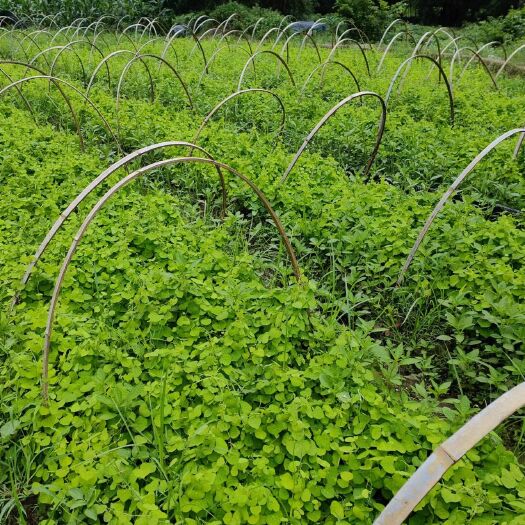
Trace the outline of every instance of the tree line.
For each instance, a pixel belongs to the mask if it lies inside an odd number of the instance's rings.
[[[404,8],[406,12],[414,22],[436,25],[457,26],[469,21],[477,21],[488,17],[505,15],[512,8],[517,8],[525,5],[525,0],[376,0],[237,0],[242,4],[251,7],[259,6],[276,10],[284,14],[291,14],[295,16],[303,16],[314,13],[326,14],[332,12],[363,12],[380,10],[390,5],[396,4]],[[210,11],[228,0],[165,0],[164,5],[176,13],[183,13],[191,11]]]

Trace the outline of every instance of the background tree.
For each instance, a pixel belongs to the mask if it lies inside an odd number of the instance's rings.
[[[489,16],[500,16],[505,14],[513,7],[519,7],[525,5],[524,0],[415,0],[411,0],[410,6],[414,8],[418,22],[426,24],[435,24],[449,26],[458,26],[467,21],[474,21],[483,19]]]

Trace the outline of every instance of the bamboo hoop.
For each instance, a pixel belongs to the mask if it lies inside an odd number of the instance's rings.
[[[397,281],[396,286],[400,285],[413,260],[418,249],[424,239],[436,217],[446,204],[448,200],[464,180],[487,155],[500,144],[509,138],[519,133],[522,134],[521,141],[522,143],[525,132],[525,127],[515,129],[508,131],[497,138],[479,153],[460,174],[446,191],[427,219],[416,240],[404,264]],[[516,148],[515,155],[516,156],[520,148]]]
[[[49,356],[55,313],[63,282],[68,268],[79,244],[90,224],[109,199],[121,189],[137,178],[142,176],[154,169],[177,164],[190,163],[213,165],[227,171],[247,184],[256,194],[270,215],[282,239],[291,263],[296,280],[300,281],[301,275],[295,252],[280,220],[263,192],[249,179],[239,172],[224,163],[205,158],[193,157],[177,157],[153,163],[131,173],[110,188],[106,193],[93,207],[87,215],[74,238],[64,259],[58,276],[56,280],[49,308],[45,332],[45,340],[43,348],[42,371],[42,395],[45,403],[47,403],[49,387]]]
[[[427,55],[412,55],[401,64],[398,68],[391,81],[385,97],[385,103],[388,103],[390,98],[396,81],[403,70],[411,61],[418,59],[430,60],[439,70],[441,76],[444,80],[447,90],[449,99],[451,124],[453,126],[455,121],[454,104],[454,99],[451,85],[441,65],[433,58]]]
[[[238,91],[228,96],[217,104],[207,115],[201,124],[192,141],[196,145],[202,131],[214,115],[229,101],[241,95],[249,93],[264,93],[271,96],[277,100],[281,109],[281,121],[278,134],[282,133],[285,125],[286,117],[286,112],[285,107],[280,97],[271,91],[263,88],[251,88]]]
[[[293,168],[311,140],[330,118],[340,109],[348,103],[359,98],[369,96],[374,97],[381,103],[381,114],[378,126],[378,132],[372,153],[364,169],[363,176],[368,178],[371,167],[376,157],[380,146],[386,123],[387,111],[386,103],[381,96],[374,92],[368,91],[362,91],[351,95],[343,99],[326,113],[308,135],[288,166],[279,182],[281,185],[285,182]]]
[[[448,469],[459,461],[466,453],[477,445],[479,441],[492,431],[502,422],[525,405],[525,381],[501,396],[476,415],[434,451],[401,488],[386,507],[378,518],[374,521],[374,525],[401,525],[418,504],[439,481]]]

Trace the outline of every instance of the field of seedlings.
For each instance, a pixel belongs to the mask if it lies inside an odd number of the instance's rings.
[[[380,513],[426,458],[484,407],[525,381],[525,351],[525,79],[511,67],[525,56],[525,47],[508,48],[456,36],[443,28],[415,37],[401,21],[393,24],[376,44],[349,22],[330,32],[300,31],[287,18],[276,28],[247,27],[243,32],[203,16],[167,29],[154,20],[81,19],[62,28],[49,16],[0,26],[0,516],[0,524],[297,524],[306,523],[394,525],[403,521],[379,520]],[[405,521],[412,525],[525,525],[525,426],[522,384],[518,401],[499,426],[453,464]]]

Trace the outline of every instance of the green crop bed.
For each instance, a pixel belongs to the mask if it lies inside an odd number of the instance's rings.
[[[436,218],[400,285],[395,283],[424,222],[448,186],[483,148],[507,131],[525,125],[524,79],[500,74],[495,89],[486,71],[473,61],[459,79],[463,60],[450,77],[450,59],[442,62],[453,91],[454,125],[447,88],[429,59],[414,60],[395,85],[387,105],[386,127],[375,161],[364,175],[379,130],[380,99],[365,95],[346,104],[315,134],[284,183],[279,181],[298,148],[323,115],[344,98],[360,90],[385,96],[395,71],[411,54],[405,42],[393,47],[378,72],[381,51],[365,49],[370,75],[358,47],[340,47],[331,58],[342,64],[316,70],[320,60],[311,43],[291,40],[286,65],[268,51],[248,60],[259,44],[236,38],[203,38],[201,51],[192,38],[141,38],[139,33],[100,33],[95,47],[85,42],[44,51],[80,39],[72,32],[13,30],[0,37],[2,84],[0,95],[0,523],[225,524],[371,523],[426,457],[483,406],[525,379],[525,335],[525,152],[512,156],[519,133],[496,148],[471,173]],[[525,524],[524,412],[518,412],[450,469],[409,518],[409,524]],[[85,231],[66,271],[51,326],[48,382],[42,370],[50,303],[62,263],[87,214],[108,189],[135,169],[164,159],[208,156],[247,176],[264,194],[281,223],[297,259],[300,277],[266,206],[246,182],[224,167],[227,211],[222,218],[220,177],[214,167],[191,159],[146,172],[111,196]],[[19,283],[36,250],[57,218],[88,184],[126,153],[164,141],[196,142],[206,153],[181,145],[154,150],[111,175],[75,209],[44,252],[25,286]],[[247,92],[225,103],[194,138],[208,113],[228,95],[249,87],[270,90]],[[128,65],[140,46],[143,58]],[[320,46],[322,61],[332,51]],[[126,48],[102,64],[102,57]]]

